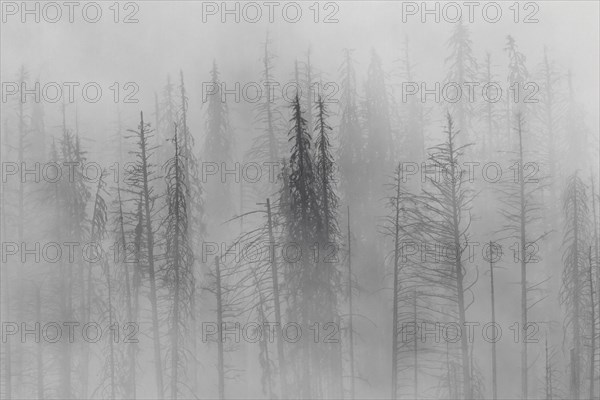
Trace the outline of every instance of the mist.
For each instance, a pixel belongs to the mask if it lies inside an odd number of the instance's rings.
[[[201,1],[65,2],[3,2],[0,45],[2,184],[1,200],[1,397],[9,399],[296,399],[596,399],[600,397],[599,78],[599,4],[587,1],[491,2],[205,2]]]

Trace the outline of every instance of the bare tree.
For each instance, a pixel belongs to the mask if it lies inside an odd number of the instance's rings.
[[[157,177],[151,160],[154,148],[149,145],[149,141],[152,136],[152,131],[149,124],[144,122],[143,112],[140,112],[140,123],[137,130],[129,130],[137,140],[137,148],[134,154],[136,159],[134,169],[130,178],[133,186],[139,193],[142,209],[143,226],[145,242],[145,249],[147,253],[144,258],[147,265],[150,287],[149,295],[152,311],[152,324],[156,388],[158,398],[163,398],[164,394],[163,387],[162,364],[158,310],[157,281],[155,263],[155,246],[153,220],[153,206],[157,197],[151,184]]]

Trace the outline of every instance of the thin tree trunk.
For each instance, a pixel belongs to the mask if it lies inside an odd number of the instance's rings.
[[[573,372],[572,377],[574,380],[572,387],[572,392],[573,400],[579,400],[580,396],[580,366],[581,346],[581,333],[580,318],[581,312],[580,307],[580,290],[584,288],[579,287],[580,278],[579,263],[579,225],[577,200],[577,187],[575,187],[573,199],[573,213],[574,225],[573,227],[574,259],[573,267],[574,271],[573,278],[575,285],[573,296],[574,309],[573,314],[573,328],[574,350],[574,356],[571,361],[571,365]]]
[[[487,141],[486,155],[491,154],[492,149],[494,148],[495,140],[495,135],[492,134],[493,129],[492,118],[492,102],[488,101],[486,104],[486,115],[487,131],[487,135],[484,136],[484,141],[487,136]],[[491,65],[491,57],[490,53],[486,53],[486,82],[492,82]]]
[[[347,226],[348,244],[348,288],[349,310],[349,347],[350,363],[351,395],[350,399],[354,400],[355,396],[355,381],[354,358],[354,350],[353,327],[353,316],[354,312],[353,307],[352,278],[352,253],[351,249],[350,210],[350,206],[347,206],[348,220]]]
[[[142,172],[143,186],[143,197],[146,229],[147,233],[147,245],[150,283],[150,299],[152,310],[152,315],[154,350],[155,375],[157,391],[157,398],[162,399],[164,395],[163,388],[161,351],[159,329],[156,282],[154,260],[154,241],[151,220],[149,192],[148,171],[146,151],[146,140],[144,128],[143,112],[139,112],[141,120],[140,124]]]
[[[448,392],[449,398],[453,399],[457,397],[453,394],[453,380],[451,366],[449,358],[449,343],[450,342],[446,341],[446,377],[448,384]]]
[[[61,279],[60,283],[62,300],[61,305],[63,317],[66,322],[73,318],[72,313],[72,278],[73,280],[72,264],[68,262],[68,267],[61,263]],[[72,399],[72,369],[71,371],[72,358],[71,347],[68,341],[63,341],[64,349],[61,366],[61,384],[60,392],[62,398],[67,399]],[[61,205],[57,202],[61,195],[58,185],[55,185],[55,197],[57,200],[56,209],[58,232],[58,237],[62,239],[61,228],[63,222],[59,216],[61,216]],[[65,105],[63,101],[62,108],[62,124],[63,134],[67,132],[66,124]]]
[[[44,377],[43,354],[43,345],[44,341],[40,340],[37,344],[36,354],[37,376],[37,395],[38,399],[44,399]],[[41,324],[42,320],[41,303],[41,289],[38,285],[36,288],[36,321]]]
[[[496,323],[495,310],[494,276],[493,259],[492,243],[491,240],[489,244],[490,252],[490,256],[489,263],[490,271],[491,305],[491,312],[492,324],[495,330]],[[493,395],[492,399],[497,400],[497,367],[496,340],[493,340],[491,344],[492,344],[492,385]]]
[[[575,354],[575,349],[573,348],[571,349],[570,350],[570,366],[571,364],[570,373],[570,385],[571,397],[572,400],[575,400],[575,394],[578,390],[577,386],[578,384],[577,370],[574,368],[575,358],[577,357]]]
[[[525,185],[523,173],[523,154],[522,131],[522,122],[521,115],[517,114],[517,128],[519,144],[519,162],[518,169],[519,191],[520,213],[519,217],[520,225],[520,254],[521,276],[521,328],[522,332],[521,339],[521,391],[523,400],[527,400],[528,396],[528,365],[527,342],[526,338],[527,332],[528,315],[527,292],[526,249],[527,251],[526,232],[526,204]]]
[[[271,270],[273,289],[273,295],[275,319],[277,326],[281,327],[281,320],[280,299],[277,262],[275,248],[275,242],[272,225],[272,217],[270,203],[270,199],[267,197],[268,230],[269,231]],[[277,338],[277,348],[279,368],[279,379],[281,395],[282,399],[287,399],[286,368],[284,353],[282,335],[278,333]]]
[[[14,369],[11,370],[11,374],[16,372],[16,384],[14,390],[14,397],[21,397],[22,394],[21,389],[23,386],[23,368],[24,346],[20,341],[16,341],[14,348]],[[24,231],[25,205],[24,180],[19,178],[18,191],[18,240],[20,245],[24,243]],[[18,162],[23,164],[25,148],[24,138],[26,134],[25,127],[24,102],[19,100],[18,107],[18,119],[19,117],[18,130],[19,135],[18,146]],[[17,314],[24,311],[24,276],[25,264],[20,264],[18,270],[16,312]],[[21,69],[21,81],[23,82],[25,78],[25,71],[23,66]]]
[[[397,371],[398,331],[398,298],[399,284],[398,280],[399,274],[399,266],[400,226],[400,184],[401,180],[400,173],[400,167],[398,167],[398,171],[395,204],[394,241],[394,247],[393,298],[393,324],[392,339],[392,378],[391,399],[397,399]]]
[[[223,324],[223,313],[222,296],[221,281],[220,262],[219,257],[215,257],[216,276],[217,308],[217,318],[219,337],[217,342],[218,346],[218,383],[219,399],[224,400],[225,396],[224,373],[225,375],[224,366],[223,334],[222,330]]]
[[[600,243],[598,231],[598,222],[597,215],[596,202],[595,183],[593,173],[590,174],[591,180],[592,202],[593,228],[594,236],[594,252],[596,267],[596,285],[597,295],[596,300],[598,311],[598,316],[596,321],[600,321],[600,255],[600,251],[599,247]],[[592,351],[592,360],[595,356],[595,353]],[[593,376],[592,379],[593,382]]]
[[[455,253],[455,264],[457,287],[459,319],[460,326],[464,327],[466,322],[463,280],[464,280],[461,256],[462,252],[460,242],[459,222],[458,197],[455,183],[452,186],[452,202],[453,234]],[[470,368],[469,364],[468,343],[466,335],[461,335],[461,352],[463,376],[463,398],[468,399],[472,397]],[[449,146],[451,177],[456,177],[456,164],[454,158],[454,153],[453,142],[451,138],[451,133],[449,128]]]
[[[415,331],[415,337],[413,347],[413,358],[414,368],[413,372],[414,386],[414,396],[415,400],[419,399],[418,398],[418,343],[416,335]],[[417,327],[417,311],[418,293],[416,289],[413,292],[413,321],[416,331]]]
[[[5,352],[5,357],[4,361],[5,367],[4,376],[5,388],[7,400],[12,399],[12,350],[11,341],[7,340],[4,344]],[[4,314],[7,321],[11,321],[10,286],[9,282],[10,278],[9,273],[9,263],[2,263],[3,269],[4,269],[2,277],[3,291],[4,297],[3,302],[5,307]],[[5,184],[1,188],[1,207],[0,211],[2,216],[2,237],[6,238],[7,233],[6,224],[7,226],[6,215],[5,194],[6,186]],[[6,129],[6,122],[5,125],[5,133]]]
[[[115,392],[115,367],[114,346],[113,339],[109,338],[110,364],[110,373],[111,395],[111,400],[115,400],[116,397]],[[113,326],[112,304],[112,288],[110,276],[110,265],[107,259],[105,263],[106,269],[106,278],[108,295],[109,328]]]
[[[175,279],[174,280],[174,292],[171,328],[172,329],[171,338],[171,399],[176,400],[178,396],[179,348],[179,333],[180,311],[179,305],[180,301],[180,266],[181,268],[180,252],[179,233],[175,232],[173,248],[174,260],[173,259]],[[177,137],[177,129],[175,126],[175,163],[174,167],[175,173],[175,188],[174,192],[175,200],[175,226],[179,228],[180,222],[180,210],[179,195],[180,191],[179,166],[179,147]]]
[[[595,381],[594,377],[595,369],[596,336],[596,326],[595,311],[593,279],[592,264],[592,250],[590,245],[588,258],[589,264],[588,274],[589,280],[589,284],[591,307],[591,340],[590,363],[590,378],[589,395],[590,399],[594,399],[594,385]]]
[[[131,380],[129,383],[130,387],[129,387],[131,399],[135,400],[137,396],[136,395],[136,356],[134,343],[129,343],[128,347],[129,361],[129,367]],[[128,322],[132,323],[134,320],[132,305],[132,299],[129,272],[129,265],[126,259],[122,259],[122,264],[124,268],[125,278],[125,288],[127,311]],[[127,243],[125,234],[123,213],[120,187],[118,184],[117,189],[119,208],[119,223],[122,247],[123,249],[123,257],[127,257]]]
[[[552,391],[552,374],[551,363],[549,358],[548,349],[548,343],[547,336],[546,334],[545,347],[545,372],[546,370],[545,382],[546,400],[552,400],[553,396]]]

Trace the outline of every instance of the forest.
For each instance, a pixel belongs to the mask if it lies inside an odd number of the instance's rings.
[[[363,49],[351,45],[326,48],[316,39],[286,51],[286,37],[262,26],[245,40],[236,66],[221,62],[228,49],[202,53],[203,66],[190,67],[188,60],[164,72],[162,63],[145,60],[153,85],[103,85],[104,109],[78,97],[48,101],[52,88],[31,95],[48,80],[42,65],[19,59],[17,68],[2,70],[1,301],[2,327],[0,397],[7,399],[479,399],[600,399],[600,204],[598,107],[577,89],[592,84],[575,61],[556,56],[558,49],[539,41],[533,50],[524,33],[502,32],[501,41],[488,40],[475,25],[461,21],[443,25],[442,53],[421,47],[417,34],[395,37],[393,61],[375,42]],[[113,96],[142,100],[112,102]]]

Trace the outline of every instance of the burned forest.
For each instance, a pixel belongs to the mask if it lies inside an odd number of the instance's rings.
[[[600,399],[600,90],[599,2],[478,2],[342,1],[294,2],[190,1],[77,2],[2,1],[1,51],[1,291],[0,399],[230,399],[579,400]]]

